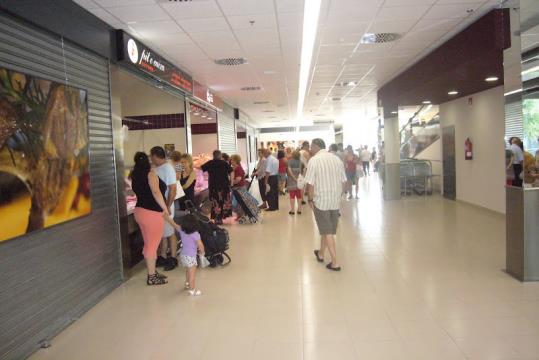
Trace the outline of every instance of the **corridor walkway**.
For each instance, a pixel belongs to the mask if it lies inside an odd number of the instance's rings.
[[[361,200],[344,202],[338,240],[338,249],[343,271],[335,274],[317,263],[312,253],[318,242],[310,209],[300,216],[291,217],[282,196],[280,213],[266,214],[262,225],[230,227],[232,264],[228,267],[200,271],[200,285],[205,295],[198,298],[188,297],[182,290],[183,273],[178,269],[169,274],[170,283],[163,287],[147,287],[143,271],[119,288],[52,341],[52,348],[38,352],[31,358],[58,360],[108,359],[121,360],[216,359],[297,360],[301,359],[422,360],[467,359],[472,360],[496,360],[539,359],[539,284],[521,284],[505,274],[504,217],[475,207],[434,197],[423,198],[417,197],[394,202],[381,201],[377,182],[372,178],[362,181]]]

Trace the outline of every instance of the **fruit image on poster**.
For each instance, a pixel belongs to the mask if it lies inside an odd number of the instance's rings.
[[[81,217],[91,213],[87,95],[86,91],[67,85],[2,68],[0,68],[0,242]]]

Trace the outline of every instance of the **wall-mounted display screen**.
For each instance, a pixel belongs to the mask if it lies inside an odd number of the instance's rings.
[[[0,242],[87,215],[91,212],[90,186],[87,94],[85,90],[6,69],[0,68]]]

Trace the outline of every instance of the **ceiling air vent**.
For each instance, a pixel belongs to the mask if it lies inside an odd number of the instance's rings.
[[[333,96],[332,101],[341,101],[341,98],[339,97],[334,97]]]
[[[272,110],[262,110],[263,113],[273,113],[276,111]]]
[[[262,105],[271,103],[268,101],[256,101],[252,104],[258,105]]]
[[[259,86],[248,86],[240,88],[241,91],[254,91],[261,90],[261,87]]]
[[[183,3],[200,2],[206,2],[209,0],[157,0],[157,3]]]
[[[218,59],[214,61],[217,65],[228,66],[237,66],[241,65],[246,64],[248,63],[247,59],[243,58],[224,58],[222,59]]]
[[[394,33],[366,33],[362,38],[360,42],[362,44],[376,44],[393,42],[401,37],[400,34]]]

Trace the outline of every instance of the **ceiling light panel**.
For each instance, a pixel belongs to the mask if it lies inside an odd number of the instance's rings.
[[[233,30],[243,30],[266,29],[275,29],[277,21],[275,16],[272,12],[268,14],[257,14],[251,15],[231,16],[227,17],[227,18]],[[253,25],[250,21],[254,21]]]
[[[386,6],[382,7],[375,20],[382,21],[388,21],[419,20],[427,11],[431,7],[428,5],[407,5],[405,6],[400,6],[390,7]]]
[[[469,10],[476,10],[480,7],[481,3],[479,1],[474,3],[468,3],[446,4],[436,4],[425,14],[424,19],[437,19],[441,20],[454,19],[462,19],[472,15],[466,11]]]
[[[405,33],[413,27],[417,20],[376,20],[378,21],[374,21],[368,29],[368,32],[373,33],[385,33],[389,32],[400,33]]]
[[[158,6],[156,5],[143,5],[139,6],[127,6],[107,8],[109,12],[120,20],[125,23],[134,22],[143,22],[164,20],[168,20],[170,19],[167,13]]]
[[[304,0],[275,0],[277,7],[277,11],[280,13],[285,13],[298,12],[303,13],[304,4]]]
[[[333,1],[327,17],[324,22],[325,25],[335,25],[348,19],[352,19],[356,22],[366,22],[370,21],[375,17],[378,10],[378,6],[365,6],[366,4],[364,2],[356,1],[354,6],[348,3],[349,6],[340,6],[341,1]]]
[[[154,5],[156,1],[152,0],[95,0],[92,2],[96,3],[105,8],[113,7],[128,6],[150,5]]]
[[[210,18],[223,16],[221,12],[214,0],[197,0],[199,1],[194,1],[182,3],[176,2],[166,1],[161,3],[163,8],[176,20]]]
[[[460,23],[460,19],[421,19],[416,23],[412,29],[412,31],[420,32],[431,31],[444,31],[448,32],[456,27]]]
[[[157,38],[162,35],[167,34],[173,34],[184,33],[175,21],[167,20],[166,21],[162,21],[142,22],[130,25],[136,31],[144,37]]]
[[[242,0],[216,0],[225,14],[226,16],[242,15],[265,14],[274,12],[274,7],[273,1],[264,1]]]
[[[191,19],[186,19],[179,22],[180,25],[186,32],[191,33],[217,32],[218,30],[223,35],[230,36],[228,24],[223,17],[213,17],[215,18]]]

